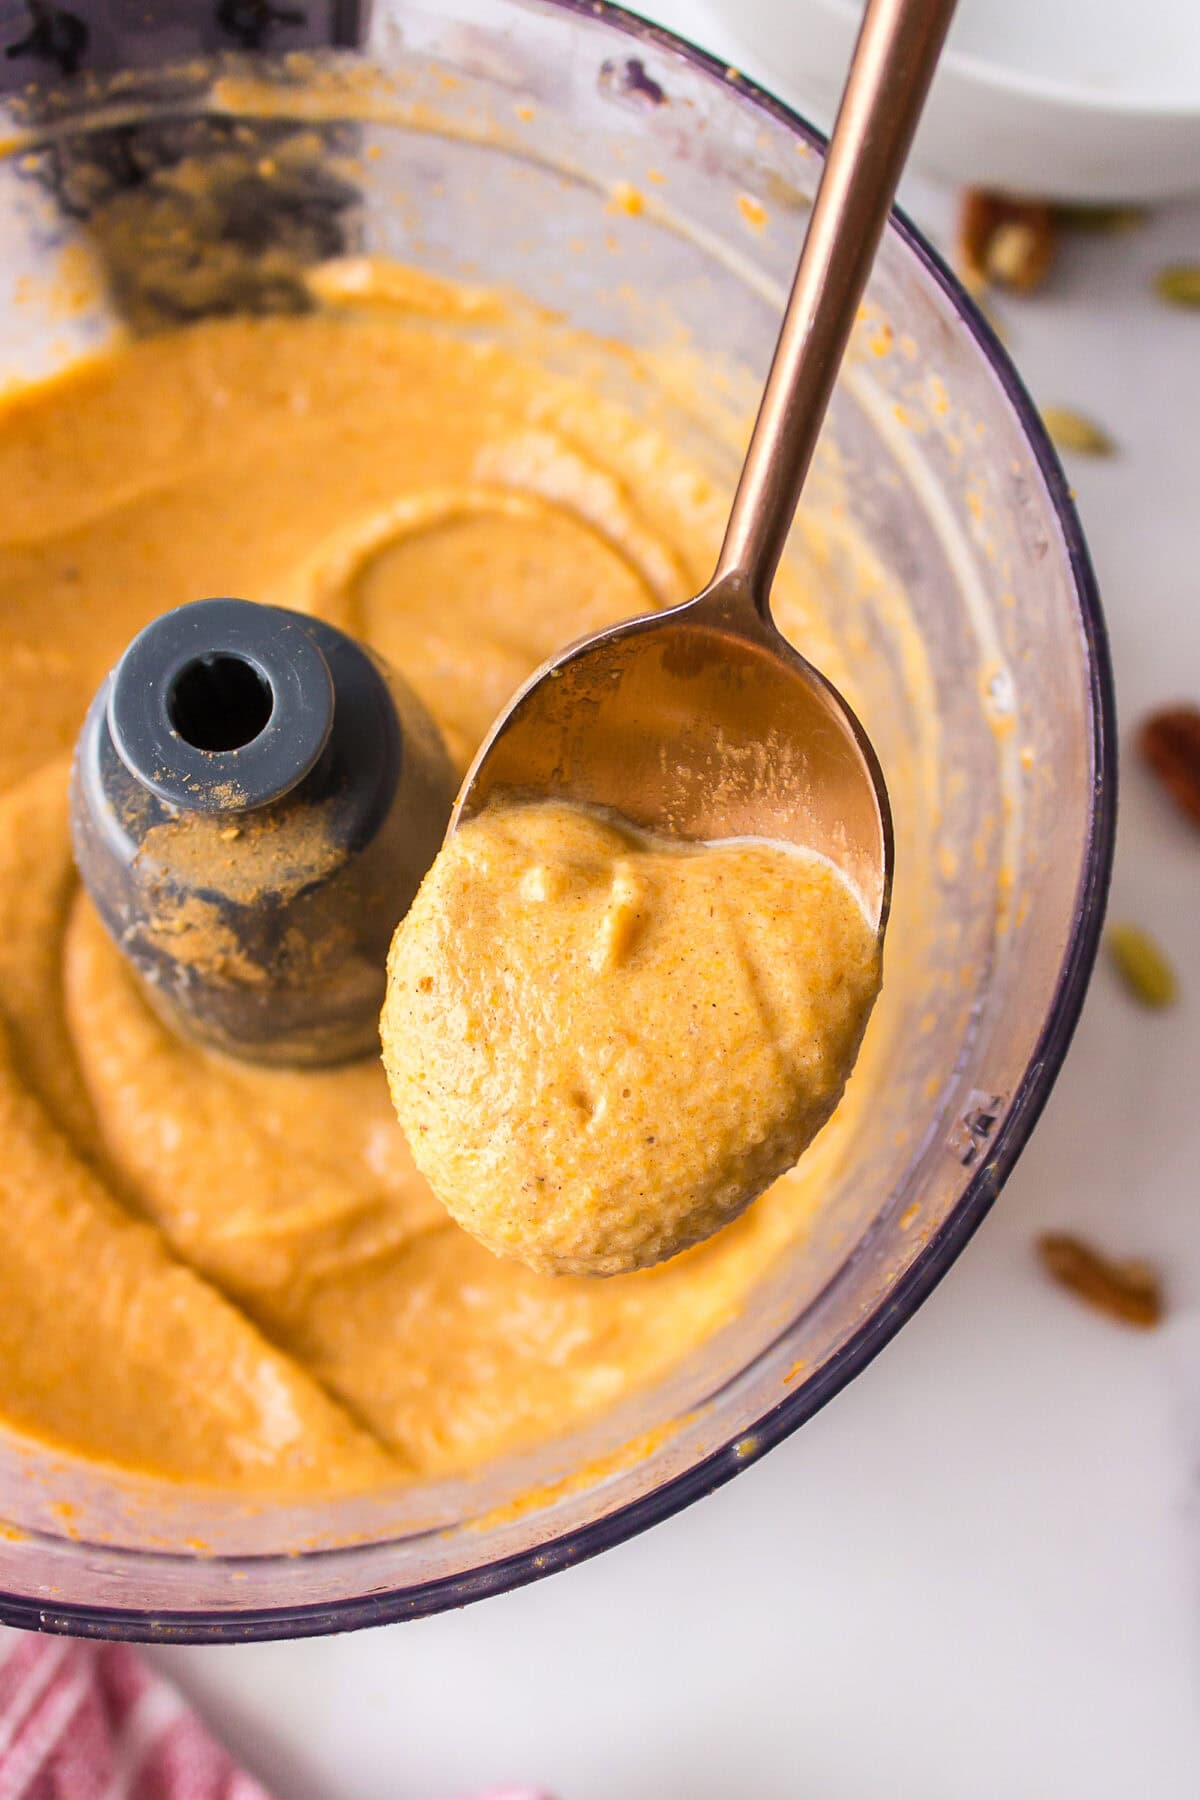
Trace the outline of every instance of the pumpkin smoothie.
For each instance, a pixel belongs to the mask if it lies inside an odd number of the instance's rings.
[[[597,1282],[497,1258],[449,1218],[414,1163],[378,1059],[302,1073],[240,1064],[190,1046],[163,1026],[79,890],[69,852],[66,799],[71,748],[92,695],[133,634],[170,606],[223,593],[309,610],[358,635],[398,668],[433,713],[461,770],[517,683],[567,639],[694,592],[711,559],[721,514],[706,478],[649,426],[521,354],[463,330],[448,299],[443,320],[426,298],[421,319],[392,311],[212,320],[138,341],[0,403],[0,1365],[0,1427],[106,1466],[238,1492],[292,1496],[354,1490],[459,1471],[572,1429],[658,1377],[737,1314],[758,1281],[814,1213],[848,1127],[843,1107],[804,1161],[715,1237],[654,1268]],[[658,852],[610,843],[596,823],[577,826],[606,870],[623,858],[650,877]],[[744,1065],[755,1077],[796,1052],[787,1021],[773,1050]],[[774,1005],[790,1007],[809,976],[775,968]],[[836,1054],[805,1127],[833,1103]],[[757,948],[728,977],[744,986],[767,953]],[[776,891],[765,871],[760,930]]]

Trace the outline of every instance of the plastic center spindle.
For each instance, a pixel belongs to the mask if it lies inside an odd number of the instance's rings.
[[[435,725],[407,685],[354,638],[306,615],[232,599],[212,599],[180,607],[152,622],[133,640],[93,701],[78,742],[72,784],[72,831],[79,874],[113,941],[140,977],[150,1000],[171,1027],[231,1054],[262,1062],[307,1065],[343,1060],[375,1048],[389,941],[442,841],[454,796],[455,777]]]

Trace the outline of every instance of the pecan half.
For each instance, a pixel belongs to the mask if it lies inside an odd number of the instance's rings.
[[[958,232],[958,261],[965,284],[976,292],[991,282],[1028,293],[1041,285],[1051,267],[1056,247],[1056,232],[1052,208],[1042,202],[1016,199],[979,189],[967,189],[962,198]]]
[[[1057,1282],[1093,1308],[1133,1326],[1147,1330],[1159,1324],[1164,1313],[1158,1274],[1146,1263],[1138,1259],[1111,1260],[1076,1236],[1064,1233],[1044,1233],[1037,1240],[1037,1250],[1044,1269]]]
[[[1158,710],[1144,721],[1138,734],[1138,747],[1144,759],[1159,778],[1177,805],[1196,825],[1200,825],[1200,707],[1184,704]]]

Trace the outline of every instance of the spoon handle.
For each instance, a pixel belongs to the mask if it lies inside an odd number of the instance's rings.
[[[954,9],[955,0],[868,0],[782,327],[739,482],[714,579],[739,577],[760,614],[768,618],[770,591],[873,260]]]

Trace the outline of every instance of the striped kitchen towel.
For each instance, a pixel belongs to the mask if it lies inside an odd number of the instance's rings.
[[[264,1788],[241,1769],[215,1741],[172,1684],[153,1671],[129,1646],[118,1643],[94,1643],[0,1629],[0,1800],[272,1800]],[[473,1800],[550,1800],[532,1789],[510,1787],[475,1796]]]

